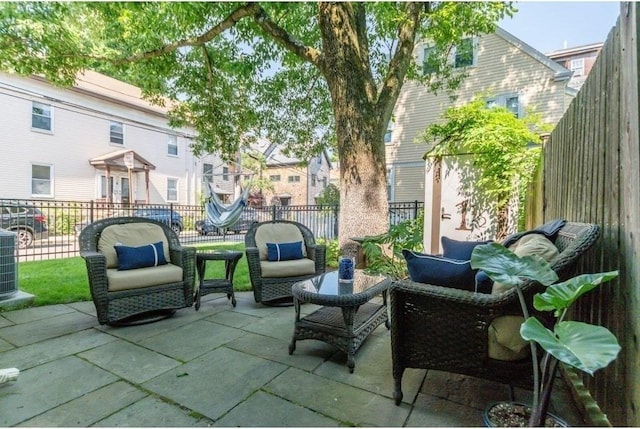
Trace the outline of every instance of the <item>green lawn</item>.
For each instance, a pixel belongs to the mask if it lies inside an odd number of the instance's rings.
[[[32,305],[37,306],[68,303],[91,300],[84,260],[80,257],[51,260],[19,263],[18,271],[19,279],[19,290],[32,294],[36,297]],[[244,255],[237,265],[234,277],[234,289],[238,291],[246,291],[251,290],[246,259]],[[237,250],[244,251],[244,243],[222,243],[218,244],[194,245],[197,249]],[[224,277],[224,263],[209,262],[207,266],[205,277]]]

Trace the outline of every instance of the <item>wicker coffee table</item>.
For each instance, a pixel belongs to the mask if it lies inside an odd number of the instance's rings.
[[[294,353],[297,340],[316,339],[333,345],[348,354],[348,371],[353,372],[355,365],[355,353],[370,333],[383,322],[389,328],[387,313],[387,294],[391,281],[388,277],[380,275],[367,275],[361,270],[356,270],[353,283],[338,283],[338,271],[326,273],[308,280],[296,283],[292,287],[295,312],[295,329],[289,348],[289,354]],[[300,317],[300,303],[311,303],[324,306],[305,317]],[[370,302],[375,296],[382,295],[382,304]]]

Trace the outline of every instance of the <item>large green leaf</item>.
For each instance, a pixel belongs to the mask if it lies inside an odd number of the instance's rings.
[[[537,310],[544,311],[556,310],[556,315],[562,310],[567,308],[581,296],[595,288],[601,284],[610,280],[618,276],[618,271],[612,271],[603,273],[579,275],[563,282],[549,286],[545,292],[534,295],[534,306]]]
[[[475,247],[471,257],[471,268],[483,270],[493,281],[512,286],[515,286],[521,283],[526,279],[531,279],[537,281],[546,286],[555,282],[558,278],[556,274],[551,268],[548,262],[536,255],[531,256],[519,257],[499,243],[491,243],[484,245],[479,245]]]
[[[520,331],[522,338],[528,341],[534,341],[558,360],[592,375],[597,370],[605,367],[617,357],[620,347],[615,336],[606,328],[581,322],[569,321],[561,322],[556,325],[553,332],[544,327],[536,318],[530,317],[522,325]]]

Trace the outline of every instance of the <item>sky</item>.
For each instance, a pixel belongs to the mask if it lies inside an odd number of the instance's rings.
[[[519,1],[514,3],[518,11],[513,18],[506,18],[498,23],[500,27],[541,52],[546,53],[565,48],[570,48],[600,42],[605,42],[610,31],[616,24],[620,11],[620,2],[610,1]]]

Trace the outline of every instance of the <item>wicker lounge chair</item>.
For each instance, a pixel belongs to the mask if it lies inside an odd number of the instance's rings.
[[[531,356],[515,361],[498,360],[490,358],[488,348],[489,328],[493,320],[500,316],[509,315],[522,316],[515,288],[498,295],[476,293],[469,291],[401,280],[394,283],[391,288],[391,337],[394,385],[393,396],[397,405],[402,401],[401,379],[406,368],[431,369],[467,375],[527,388],[532,386]],[[599,227],[591,224],[567,223],[559,232],[554,243],[560,253],[549,263],[562,281],[572,277],[579,257],[594,244],[599,234]],[[543,290],[543,286],[533,281],[524,284],[523,289],[530,304],[534,294]]]
[[[86,226],[79,235],[80,253],[86,264],[90,290],[96,309],[99,323],[114,325],[147,322],[171,315],[178,309],[191,306],[193,302],[195,279],[195,248],[182,247],[175,232],[165,224],[153,220],[135,217],[117,217],[97,221]],[[128,246],[140,246],[153,242],[163,242],[166,249],[165,253],[168,263],[164,265],[134,269],[123,271],[118,270],[118,256],[114,249],[114,242]]]
[[[293,300],[291,288],[294,283],[305,280],[324,273],[326,266],[326,246],[316,244],[313,233],[305,226],[299,223],[291,221],[278,220],[253,224],[245,236],[245,249],[251,282],[256,302],[272,305],[292,305]],[[267,242],[282,243],[303,241],[304,257],[300,260],[292,260],[277,262],[267,261]]]

